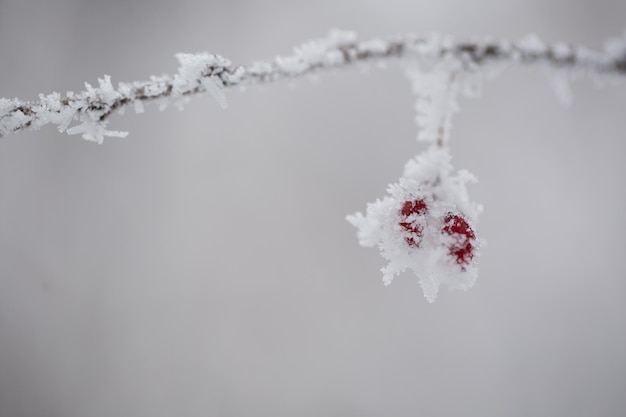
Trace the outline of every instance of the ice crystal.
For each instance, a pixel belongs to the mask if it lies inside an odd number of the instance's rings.
[[[193,92],[200,87],[211,94],[222,108],[226,108],[227,104],[226,99],[223,93],[223,82],[213,73],[219,73],[225,68],[231,65],[230,61],[218,55],[204,53],[190,54],[180,53],[175,55],[180,64],[178,72],[174,77],[172,84],[173,94],[176,98]],[[182,102],[179,100],[176,105],[182,106]]]

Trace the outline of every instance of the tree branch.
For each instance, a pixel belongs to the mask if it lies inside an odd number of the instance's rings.
[[[546,44],[533,35],[517,42],[487,40],[459,41],[438,36],[421,37],[410,34],[383,40],[378,39],[361,41],[351,32],[332,31],[327,38],[307,42],[295,48],[293,55],[275,58],[272,62],[258,62],[242,66],[233,66],[227,59],[211,54],[178,54],[177,58],[181,65],[177,74],[153,77],[146,81],[119,84],[116,90],[106,75],[96,88],[86,83],[86,90],[78,93],[39,95],[39,101],[27,102],[16,99],[0,99],[0,137],[20,131],[37,129],[47,124],[55,124],[61,132],[65,131],[69,134],[82,134],[85,139],[101,142],[105,136],[125,136],[126,133],[105,130],[110,115],[132,104],[138,112],[142,112],[144,102],[159,101],[163,109],[169,103],[180,104],[186,97],[208,91],[225,107],[222,90],[240,86],[247,86],[300,77],[309,74],[356,64],[402,58],[413,58],[435,61],[450,57],[457,59],[470,71],[492,63],[508,63],[526,65],[541,65],[552,68],[572,70],[578,73],[626,76],[626,38],[610,40],[601,51],[562,43]],[[79,124],[69,128],[69,123],[78,119]]]

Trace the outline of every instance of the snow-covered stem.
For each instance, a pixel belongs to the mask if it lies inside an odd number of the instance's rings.
[[[85,91],[78,93],[40,95],[40,100],[31,102],[14,99],[0,99],[0,137],[13,133],[30,129],[37,129],[47,124],[56,124],[59,130],[71,134],[82,133],[84,138],[101,142],[104,136],[124,136],[125,132],[113,132],[105,130],[110,115],[132,105],[140,113],[145,102],[159,101],[163,107],[170,102],[179,103],[186,97],[208,91],[225,107],[222,89],[263,84],[285,79],[291,79],[317,72],[364,63],[411,57],[436,61],[452,56],[469,69],[496,62],[526,65],[538,65],[590,74],[626,76],[626,38],[612,40],[602,49],[595,50],[563,43],[546,44],[534,35],[516,42],[483,39],[468,41],[458,41],[448,37],[405,35],[385,39],[361,40],[352,32],[332,31],[327,38],[311,41],[296,47],[293,55],[276,58],[269,62],[256,62],[248,65],[234,66],[228,60],[216,55],[205,54],[191,55],[182,54],[176,55],[182,65],[177,74],[152,77],[146,81],[119,84],[117,88],[113,87],[108,76],[100,80],[99,88],[88,85]],[[72,120],[78,120],[81,124],[67,129]]]

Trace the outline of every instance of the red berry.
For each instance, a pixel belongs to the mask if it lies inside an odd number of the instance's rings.
[[[444,226],[442,232],[454,237],[456,241],[449,246],[449,254],[453,256],[456,260],[456,263],[460,265],[462,270],[465,270],[465,265],[469,265],[474,256],[474,244],[476,237],[474,232],[466,220],[461,216],[449,213],[444,217]]]
[[[414,220],[408,221],[408,217],[414,214],[418,216],[422,216],[426,214],[427,210],[426,202],[422,199],[418,199],[411,201],[405,201],[400,212],[403,221],[399,222],[399,224],[409,235],[405,236],[405,240],[408,245],[412,247],[419,247],[423,234],[423,227]]]

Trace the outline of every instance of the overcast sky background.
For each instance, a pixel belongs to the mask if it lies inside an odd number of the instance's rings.
[[[626,416],[626,218],[626,142],[626,85],[598,88],[586,80],[573,84],[574,102],[568,109],[558,103],[545,72],[510,68],[486,86],[482,99],[463,100],[452,131],[453,163],[476,174],[481,181],[469,191],[485,206],[478,232],[486,240],[477,285],[467,293],[442,291],[435,305],[426,303],[416,278],[408,273],[383,288],[379,269],[385,262],[376,250],[358,247],[354,229],[343,218],[384,194],[386,186],[400,177],[404,163],[418,152],[411,91],[398,65],[385,70],[344,70],[307,80],[227,93],[229,108],[223,111],[210,96],[194,98],[184,111],[148,106],[144,115],[113,116],[110,129],[131,131],[127,139],[109,139],[101,146],[59,133],[51,127],[0,139],[0,413],[3,417],[388,416]],[[293,46],[337,28],[356,30],[363,38],[436,31],[460,37],[486,35],[514,40],[533,32],[548,40],[599,46],[608,37],[625,33],[626,3],[617,1],[463,1],[280,1],[0,0],[0,97],[36,98],[38,93],[78,91],[108,73],[114,82],[146,79],[149,75],[176,72],[175,52],[213,51],[241,64],[289,53]]]

